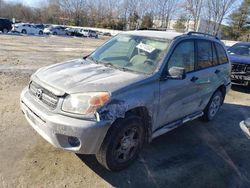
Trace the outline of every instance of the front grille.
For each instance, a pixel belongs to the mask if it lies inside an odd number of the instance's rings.
[[[232,63],[232,73],[243,73],[250,72],[250,65],[237,63]]]
[[[51,92],[37,84],[38,83],[32,82],[31,82],[29,86],[29,90],[32,95],[43,103],[47,106],[52,109],[55,109],[57,105],[59,99],[58,98],[58,97]]]

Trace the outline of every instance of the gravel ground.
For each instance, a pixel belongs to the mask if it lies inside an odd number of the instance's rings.
[[[250,90],[239,86],[234,86],[227,96],[224,104],[216,119],[212,122],[206,123],[196,120],[188,123],[156,139],[151,144],[146,145],[138,160],[130,167],[118,173],[112,173],[107,171],[98,164],[94,156],[90,155],[78,155],[56,149],[44,140],[30,127],[20,111],[19,102],[19,96],[22,89],[28,83],[30,74],[38,67],[70,59],[82,57],[92,51],[107,39],[96,39],[56,37],[9,36],[0,34],[0,143],[0,187],[172,187],[244,187],[250,187],[250,142],[241,131],[239,127],[240,121],[250,116]]]

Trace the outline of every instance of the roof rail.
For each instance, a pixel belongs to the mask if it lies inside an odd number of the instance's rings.
[[[212,37],[218,40],[220,40],[219,37],[206,33],[200,32],[198,32],[191,31],[185,34],[190,35],[200,35]]]

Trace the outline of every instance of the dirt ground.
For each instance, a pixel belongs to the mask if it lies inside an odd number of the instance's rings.
[[[19,96],[22,89],[28,83],[30,74],[35,71],[38,67],[70,59],[77,58],[89,53],[107,39],[84,39],[80,38],[15,36],[0,35],[0,187],[127,187],[220,187],[250,187],[250,142],[239,128],[239,122],[250,116],[250,90],[242,87],[234,86],[227,96],[223,107],[214,121],[207,123],[195,120],[156,139],[150,144],[145,146],[139,158],[132,166],[118,173],[111,173],[100,166],[93,155],[78,155],[56,149],[39,136],[28,124],[21,112],[19,105]]]

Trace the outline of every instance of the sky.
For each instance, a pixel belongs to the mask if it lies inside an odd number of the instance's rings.
[[[33,7],[39,7],[39,4],[43,1],[39,0],[4,0],[7,2],[19,2],[25,5],[27,5]],[[237,4],[239,4],[244,0],[236,0],[238,1]]]
[[[21,3],[25,5],[27,5],[33,7],[39,7],[39,4],[43,1],[39,0],[5,0],[5,2],[16,2]]]
[[[15,2],[21,3],[25,5],[27,5],[31,7],[36,7],[34,8],[38,7],[37,8],[40,6],[41,2],[42,2],[44,6],[44,2],[46,2],[46,0],[4,0],[7,2],[12,2],[17,3]],[[237,0],[235,4],[236,8],[237,7],[241,4],[243,0]],[[223,24],[226,24],[227,22],[227,20],[225,20],[224,19]],[[102,0],[104,1],[106,0]]]

